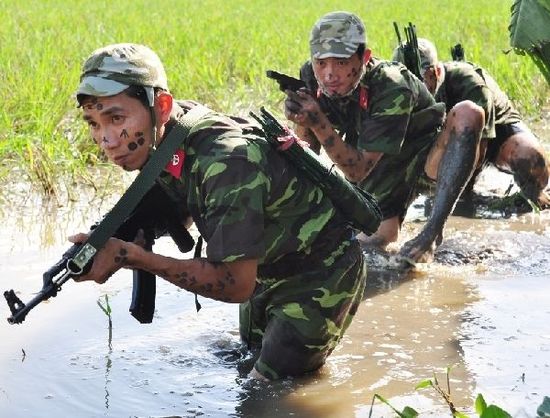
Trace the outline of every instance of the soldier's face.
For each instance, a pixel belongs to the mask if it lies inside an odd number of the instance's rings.
[[[129,171],[141,168],[147,160],[149,153],[149,148],[152,142],[152,128],[150,111],[137,99],[130,97],[124,93],[113,96],[103,97],[91,97],[82,102],[83,118],[88,124],[91,135],[110,161]]]
[[[335,58],[313,59],[313,69],[317,80],[322,89],[328,96],[333,97],[346,96],[357,85],[362,74],[362,62],[357,54],[353,54],[350,58]]]
[[[424,83],[429,91],[433,96],[435,94],[439,84],[439,77],[440,73],[437,66],[430,66],[425,69],[423,75],[423,79]]]

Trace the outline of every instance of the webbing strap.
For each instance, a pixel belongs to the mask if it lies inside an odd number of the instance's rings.
[[[92,230],[87,240],[69,263],[76,265],[81,271],[100,249],[104,246],[108,239],[114,235],[117,230],[128,217],[151,187],[178,147],[182,143],[182,139],[186,137],[191,129],[202,117],[212,111],[206,107],[198,104],[180,118],[146,163],[127,190],[99,224]]]

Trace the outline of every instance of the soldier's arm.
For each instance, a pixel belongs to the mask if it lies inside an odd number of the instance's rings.
[[[256,259],[240,260],[229,262],[210,262],[203,258],[183,260],[164,256],[143,250],[141,247],[133,245],[128,250],[127,268],[138,269],[143,269],[163,278],[171,283],[184,289],[202,296],[226,302],[240,303],[248,300],[251,296],[255,287],[258,263]]]
[[[298,137],[308,143],[311,150],[315,152],[318,156],[320,153],[321,145],[314,133],[313,134],[312,130],[301,125],[295,125],[294,130]]]
[[[317,101],[308,93],[301,91],[295,93],[290,91],[286,91],[288,97],[285,103],[285,111],[286,117],[312,133],[322,146],[329,157],[341,170],[349,181],[358,182],[364,179],[372,170],[384,153],[379,152],[370,152],[358,149],[346,143],[342,138],[335,130],[325,114],[321,110]]]
[[[114,238],[111,238],[101,251],[96,255],[91,270],[87,275],[80,277],[79,281],[92,280],[102,284],[120,268],[142,269],[162,278],[186,290],[205,297],[222,301],[239,303],[247,300],[251,296],[255,286],[257,271],[257,259],[251,259],[228,262],[210,262],[203,258],[185,259],[178,259],[157,254],[145,250],[139,245]],[[86,234],[79,234],[70,238],[72,242],[80,242],[85,239]]]

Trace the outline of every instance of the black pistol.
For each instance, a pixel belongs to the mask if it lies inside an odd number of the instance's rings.
[[[286,90],[290,90],[296,92],[301,88],[305,88],[306,86],[305,82],[301,80],[288,75],[271,70],[266,70],[266,76],[278,82],[279,88],[283,93]]]

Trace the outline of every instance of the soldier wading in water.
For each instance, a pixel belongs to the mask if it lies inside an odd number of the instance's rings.
[[[251,376],[263,379],[277,379],[311,372],[322,366],[349,326],[362,298],[366,277],[365,259],[351,227],[317,185],[306,178],[262,137],[262,130],[245,120],[210,111],[200,118],[186,137],[182,137],[177,159],[164,170],[157,181],[178,206],[187,209],[207,245],[205,258],[177,259],[150,252],[142,248],[139,235],[133,243],[111,238],[95,258],[90,272],[79,279],[103,283],[120,268],[142,269],[198,295],[229,303],[240,303],[240,334],[249,347],[259,351]],[[84,64],[77,96],[92,137],[110,161],[128,171],[141,170],[157,143],[161,143],[180,117],[201,104],[190,101],[175,101],[169,91],[163,65],[155,53],[143,45],[115,44],[94,51]],[[78,234],[70,238],[72,242],[86,241],[86,234]]]

